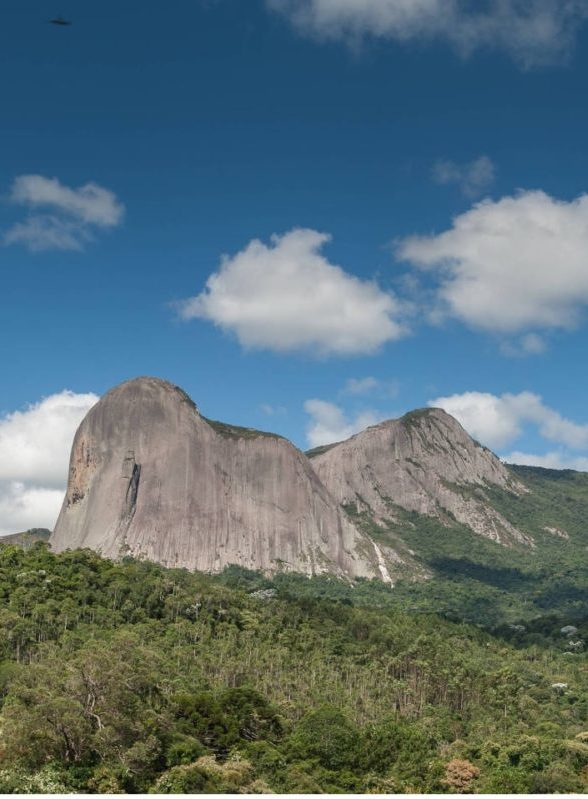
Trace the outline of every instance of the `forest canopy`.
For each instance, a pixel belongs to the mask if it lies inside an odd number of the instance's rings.
[[[0,548],[0,692],[2,700],[0,792],[396,792],[560,792],[585,790],[588,785],[588,677],[582,645],[587,627],[575,619],[572,634],[562,632],[562,617],[546,615],[532,624],[507,624],[491,629],[449,620],[430,612],[410,613],[400,604],[376,607],[381,587],[359,582],[343,595],[339,582],[282,576],[272,580],[238,568],[214,577],[131,560],[116,564],[86,550],[53,555],[41,541],[26,551],[16,545]]]

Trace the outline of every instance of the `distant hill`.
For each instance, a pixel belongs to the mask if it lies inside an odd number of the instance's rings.
[[[15,545],[20,546],[26,549],[30,548],[36,541],[48,542],[51,531],[45,528],[31,528],[29,530],[0,537],[0,546],[6,546]]]

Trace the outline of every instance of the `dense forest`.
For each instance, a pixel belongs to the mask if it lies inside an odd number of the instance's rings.
[[[550,610],[529,621],[483,627],[445,618],[426,609],[408,610],[406,596],[380,584],[361,581],[349,586],[335,580],[279,575],[272,580],[234,567],[215,577],[129,560],[114,564],[86,550],[53,555],[42,541],[26,549],[11,545],[0,548],[0,693],[1,697],[0,792],[14,792],[564,792],[588,790],[588,668],[582,644],[588,631],[586,620]]]

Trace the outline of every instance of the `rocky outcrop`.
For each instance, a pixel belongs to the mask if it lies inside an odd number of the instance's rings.
[[[494,454],[474,441],[455,419],[442,410],[433,408],[411,412],[400,419],[387,421],[369,428],[343,442],[308,452],[316,473],[341,505],[352,506],[357,513],[367,512],[376,523],[384,525],[388,522],[403,523],[402,510],[435,517],[447,524],[457,521],[476,533],[505,545],[520,543],[532,545],[532,540],[516,528],[492,507],[484,491],[485,487],[494,486],[518,493],[526,490],[510,473]]]
[[[342,576],[387,577],[385,555],[352,524],[317,476],[307,458],[288,441],[278,436],[212,422],[201,416],[193,402],[181,389],[156,378],[137,378],[112,389],[89,412],[76,433],[71,456],[68,486],[62,509],[50,542],[55,552],[85,546],[113,559],[128,554],[168,565],[215,572],[232,563],[269,572],[282,569],[314,574],[327,571]]]

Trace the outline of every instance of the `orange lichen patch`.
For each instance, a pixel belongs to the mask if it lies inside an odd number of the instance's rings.
[[[68,506],[74,505],[82,500],[86,493],[91,477],[97,466],[98,460],[95,450],[89,440],[82,436],[74,442],[70,463],[67,497],[66,496]]]

